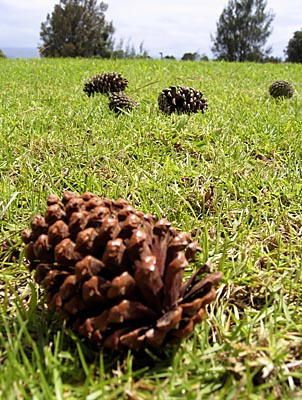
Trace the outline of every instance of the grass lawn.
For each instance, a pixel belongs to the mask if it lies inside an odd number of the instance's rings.
[[[4,400],[18,399],[130,399],[298,399],[302,398],[302,307],[301,303],[302,187],[302,65],[201,62],[58,59],[0,60],[0,191],[0,398]],[[166,217],[175,227],[192,233],[202,248],[199,263],[210,261],[214,269],[224,272],[215,303],[209,306],[207,317],[195,330],[194,335],[176,348],[167,348],[162,356],[150,353],[153,363],[145,364],[130,352],[123,357],[92,349],[89,344],[62,326],[58,319],[44,306],[42,293],[25,267],[21,234],[35,214],[44,213],[48,194],[56,193],[61,197],[65,189],[82,193],[87,191],[113,199],[124,198],[139,210]],[[93,74],[117,71],[129,80],[128,95],[140,102],[140,110],[117,116],[109,110],[107,97],[100,95],[88,98],[83,91],[84,84]],[[209,107],[205,114],[166,116],[158,110],[157,97],[162,89],[177,84],[199,88],[208,99]],[[275,100],[269,96],[268,87],[276,79],[286,79],[294,85],[296,93],[291,99]]]

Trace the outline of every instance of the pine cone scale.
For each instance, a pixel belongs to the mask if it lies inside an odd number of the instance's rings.
[[[137,296],[137,291],[136,282],[134,278],[126,271],[119,275],[121,276],[115,277],[112,281],[112,283],[109,289],[108,288],[107,297],[109,299],[118,298],[122,297],[135,299]]]
[[[171,309],[171,307],[175,306],[180,296],[182,285],[184,270],[188,265],[188,263],[183,252],[177,252],[175,258],[167,265],[164,281],[164,309],[167,310]]]
[[[144,327],[139,328],[123,334],[120,336],[120,340],[121,344],[130,348],[131,349],[136,350],[140,350],[142,347],[145,339],[145,335],[142,333],[148,328]]]
[[[184,300],[189,298],[193,298],[195,294],[200,293],[198,292],[202,291],[207,293],[211,288],[219,283],[222,277],[222,273],[220,272],[216,272],[214,273],[213,273],[209,276],[196,283],[194,282],[193,281],[193,285],[188,292],[188,293],[184,294]]]

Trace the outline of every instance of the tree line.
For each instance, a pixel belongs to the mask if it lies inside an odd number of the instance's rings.
[[[51,14],[47,14],[46,21],[41,23],[40,37],[41,41],[40,52],[42,57],[82,57],[89,58],[93,57],[108,58],[150,58],[142,43],[140,44],[138,52],[128,41],[125,47],[122,39],[116,46],[114,39],[115,29],[112,22],[108,22],[105,17],[108,5],[97,0],[60,0],[59,4],[55,5]],[[222,12],[216,25],[216,35],[210,37],[213,43],[212,50],[215,60],[235,61],[240,62],[248,61],[265,62],[270,61],[277,62],[282,60],[271,56],[272,49],[265,46],[268,38],[272,32],[273,12],[267,9],[267,0],[229,0]],[[289,41],[284,53],[288,62],[302,62],[302,29],[295,32]],[[188,52],[183,55],[182,60],[208,60],[208,56]],[[160,52],[162,58],[173,60],[174,56],[165,56]],[[0,51],[0,57],[6,56]]]
[[[254,61],[258,62],[273,61],[282,61],[270,56],[272,49],[271,47],[265,47],[268,38],[272,31],[272,24],[274,17],[273,11],[266,10],[267,6],[266,0],[229,0],[218,21],[216,27],[216,36],[212,38],[213,44],[212,51],[217,60],[236,61]],[[293,39],[290,39],[284,53],[288,62],[302,62],[302,31],[294,33]]]

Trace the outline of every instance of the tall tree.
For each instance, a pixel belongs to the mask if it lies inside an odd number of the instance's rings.
[[[217,27],[216,38],[212,38],[213,43],[212,51],[217,59],[229,61],[261,61],[271,53],[271,48],[264,49],[264,46],[271,32],[271,26],[274,16],[271,11],[266,12],[267,1],[263,0],[230,0],[224,9],[217,23]]]
[[[108,5],[102,2],[99,5],[97,0],[60,0],[59,4],[55,5],[52,14],[48,14],[46,21],[41,24],[41,28],[40,37],[43,42],[40,47],[42,56],[49,57],[90,57],[97,56],[105,58],[110,56],[113,44],[112,36],[114,32],[114,28],[111,22],[106,22],[104,14],[108,7]]]
[[[296,31],[293,36],[289,41],[286,49],[284,53],[287,56],[286,61],[297,63],[302,63],[302,28],[300,31]]]
[[[7,57],[0,48],[0,58],[7,58]]]
[[[198,52],[190,53],[192,52],[188,52],[184,53],[181,59],[183,61],[197,61],[200,57],[200,56]]]

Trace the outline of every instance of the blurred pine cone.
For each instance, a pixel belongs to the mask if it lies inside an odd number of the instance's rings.
[[[110,94],[109,99],[109,106],[110,110],[112,110],[117,113],[120,113],[122,109],[123,110],[129,111],[135,108],[139,108],[139,103],[135,101],[131,98],[125,94],[121,92],[116,92],[118,93],[114,93]]]
[[[275,98],[282,97],[291,98],[293,95],[295,91],[292,85],[292,84],[285,80],[277,80],[272,83],[269,88],[269,92],[271,96]]]
[[[202,92],[191,87],[179,86],[171,86],[163,90],[162,90],[158,97],[158,101],[159,109],[165,113],[170,114],[174,112],[181,113],[195,113],[200,112],[204,113],[204,111],[208,108],[207,99],[203,98],[203,94]]]
[[[197,242],[192,241],[188,233],[176,231],[165,218],[156,221],[154,217],[136,210],[124,200],[113,201],[99,198],[88,192],[81,195],[65,191],[61,203],[56,195],[49,195],[45,216],[36,215],[31,222],[31,230],[24,230],[22,236],[26,248],[25,253],[31,271],[35,270],[35,280],[45,289],[47,306],[52,310],[60,309],[64,317],[75,330],[99,345],[113,349],[120,349],[126,347],[137,350],[147,347],[158,348],[167,343],[175,344],[192,333],[195,324],[200,323],[205,313],[205,306],[215,299],[215,287],[221,279],[221,272],[206,275],[206,266],[202,267],[183,283],[184,271],[190,262],[195,260],[196,253],[199,249]]]
[[[121,75],[114,72],[108,72],[106,73],[98,74],[89,79],[85,84],[83,89],[86,94],[90,97],[96,93],[107,94],[109,93],[123,91],[128,85],[128,80],[122,77]]]

